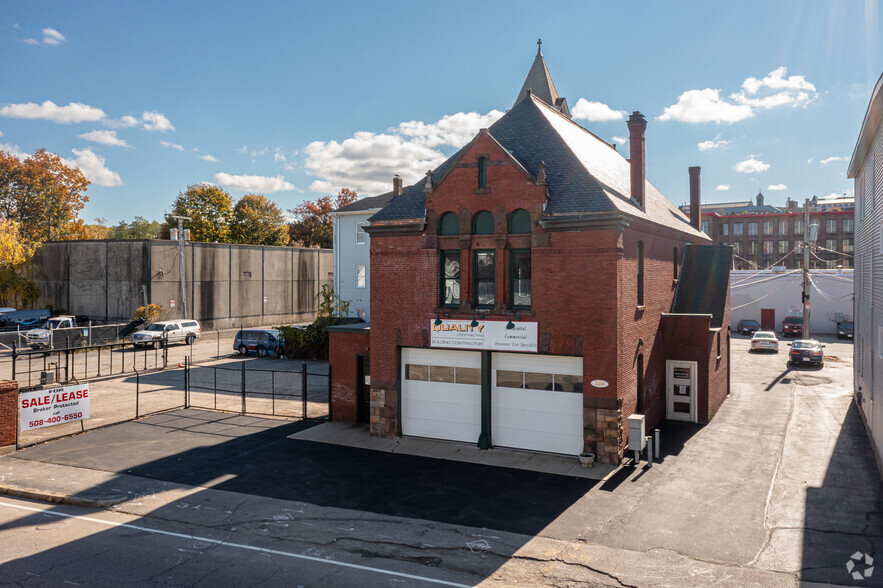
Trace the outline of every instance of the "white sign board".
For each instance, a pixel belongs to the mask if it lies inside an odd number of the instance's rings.
[[[63,423],[77,421],[89,418],[89,388],[87,384],[27,392],[19,395],[20,430],[25,431]]]
[[[430,321],[431,337],[431,347],[501,351],[538,352],[538,322],[514,322],[514,328],[506,329],[507,321],[479,321],[477,326],[473,327],[470,320],[445,320],[439,325],[434,325],[435,321]]]
[[[788,316],[803,316],[803,309],[802,305],[788,305]]]

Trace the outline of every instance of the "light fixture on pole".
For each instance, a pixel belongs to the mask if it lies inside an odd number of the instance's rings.
[[[444,323],[443,322],[439,314],[437,314],[437,317],[434,322],[434,326],[440,326]]]

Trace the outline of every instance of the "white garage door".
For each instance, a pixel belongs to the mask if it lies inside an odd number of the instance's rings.
[[[476,443],[480,435],[481,401],[481,355],[477,352],[404,348],[402,352],[402,430],[404,435],[416,436]]]
[[[582,358],[493,353],[492,438],[494,445],[569,455],[577,455],[583,451],[583,429]]]

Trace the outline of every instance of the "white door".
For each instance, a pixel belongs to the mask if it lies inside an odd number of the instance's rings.
[[[477,352],[406,348],[402,352],[402,433],[406,435],[477,443],[481,431],[481,354]]]
[[[523,354],[493,353],[492,382],[492,440],[494,445],[576,456],[583,451],[583,358]]]
[[[692,422],[697,422],[697,405],[696,398],[697,376],[697,362],[666,360],[666,398],[666,418],[672,420],[680,420]]]

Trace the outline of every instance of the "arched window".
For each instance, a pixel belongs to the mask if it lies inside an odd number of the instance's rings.
[[[643,382],[644,360],[643,354],[639,354],[637,360],[637,395],[636,414],[644,414],[643,389]]]
[[[518,209],[513,211],[509,218],[508,231],[511,234],[527,234],[531,232],[531,221],[529,213],[523,209]]]
[[[478,189],[487,189],[487,158],[483,156],[478,159]]]
[[[639,241],[637,245],[637,306],[644,306],[644,245],[642,241]]]
[[[451,212],[447,212],[442,215],[439,224],[439,235],[458,235],[460,231],[459,226],[459,219],[455,213]]]
[[[673,251],[673,277],[675,280],[678,279],[679,263],[678,248],[674,246]]]
[[[480,211],[473,217],[473,234],[478,235],[489,235],[494,233],[494,219],[492,214],[487,211]]]

